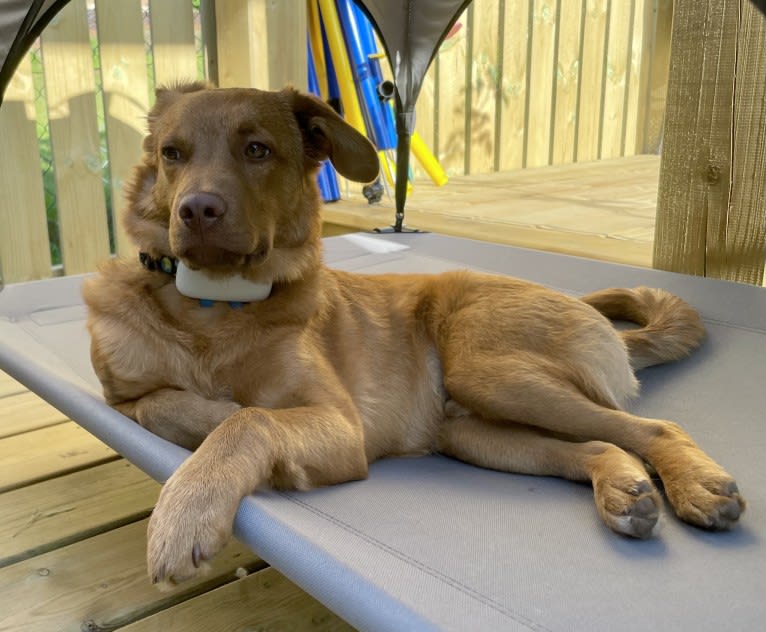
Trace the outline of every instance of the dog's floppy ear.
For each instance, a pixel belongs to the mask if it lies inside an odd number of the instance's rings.
[[[376,150],[369,140],[344,121],[332,108],[313,96],[288,88],[287,92],[292,100],[294,114],[303,133],[305,150],[309,158],[319,161],[329,158],[338,172],[346,178],[359,182],[370,182],[376,178],[380,168]]]

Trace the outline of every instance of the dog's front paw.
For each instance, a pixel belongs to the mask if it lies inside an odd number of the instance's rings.
[[[729,474],[699,450],[693,449],[694,454],[686,455],[694,458],[682,459],[668,472],[661,472],[666,494],[678,517],[691,524],[713,530],[728,530],[737,523],[746,506],[735,481]]]
[[[147,567],[152,582],[161,588],[169,588],[206,570],[205,562],[213,557],[225,546],[231,535],[232,525],[239,499],[230,497],[218,487],[203,479],[185,475],[183,467],[167,481],[149,521],[147,537]]]

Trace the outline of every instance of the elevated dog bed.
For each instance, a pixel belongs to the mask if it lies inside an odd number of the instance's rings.
[[[664,529],[655,540],[637,541],[614,535],[597,518],[590,487],[561,480],[491,472],[439,456],[379,461],[371,467],[369,479],[304,493],[261,493],[245,498],[236,517],[235,534],[258,554],[353,625],[364,630],[560,630],[564,631],[695,630],[761,630],[766,587],[766,291],[759,288],[433,235],[396,235],[383,238],[358,235],[326,239],[326,260],[330,266],[362,272],[436,272],[457,268],[471,268],[523,277],[576,295],[609,286],[653,285],[671,290],[700,309],[710,334],[702,349],[685,361],[642,371],[643,393],[633,410],[642,415],[671,419],[684,425],[704,448],[734,475],[750,505],[740,525],[730,533],[709,533],[680,523],[665,506]],[[7,286],[0,294],[0,366],[155,478],[164,481],[189,453],[147,432],[104,404],[89,362],[84,308],[79,294],[80,276]]]

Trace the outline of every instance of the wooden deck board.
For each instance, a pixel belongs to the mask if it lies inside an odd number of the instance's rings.
[[[20,383],[9,375],[1,371],[0,372],[0,398],[4,398],[8,396],[26,391],[26,388]]]
[[[69,420],[41,428],[36,425],[44,419],[58,419],[50,407],[0,371],[0,425],[8,427],[11,419],[19,433],[0,438],[0,587],[0,632],[23,630],[30,632],[103,632],[120,629],[160,629],[164,632],[230,630],[233,621],[263,629],[267,623],[270,629],[348,630],[352,628],[273,570],[260,576],[267,564],[234,539],[211,564],[210,572],[165,594],[151,585],[147,576],[145,557],[147,518],[158,495],[160,485]]]
[[[67,473],[77,471],[93,465],[116,459],[118,455],[110,448],[71,421],[51,427],[35,430],[3,439],[0,443],[0,492],[11,490]]]
[[[0,495],[0,516],[4,517],[0,525],[0,567],[8,564],[97,534],[148,516],[156,501],[161,486],[123,459],[19,489]]]
[[[647,267],[651,265],[660,158],[654,155],[642,155],[625,158],[452,178],[446,186],[439,188],[427,181],[417,181],[409,197],[405,213],[405,225],[424,230]],[[359,195],[352,195],[349,199],[324,206],[324,220],[329,224],[364,230],[386,227],[392,223],[394,212],[393,200],[386,198],[378,205],[371,206]]]
[[[0,583],[4,588],[0,595],[0,630],[24,630],[28,632],[69,632],[113,630],[237,578],[236,571],[241,567],[251,571],[266,565],[235,540],[212,562],[210,571],[206,576],[188,582],[171,592],[163,593],[150,584],[147,577],[145,558],[147,519],[134,523],[0,569]],[[165,627],[163,632],[188,629]]]
[[[121,629],[125,632],[167,632],[170,628],[187,632],[228,632],[232,630],[285,630],[325,632],[343,632],[354,629],[347,624],[272,568],[268,568],[191,600],[166,610]]]
[[[3,415],[0,424],[0,438],[16,435],[29,431],[65,422],[67,418],[62,413],[31,393],[23,392],[13,393],[3,398]]]

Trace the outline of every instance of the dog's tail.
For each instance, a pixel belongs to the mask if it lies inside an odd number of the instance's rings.
[[[640,328],[624,329],[620,332],[629,352],[631,366],[634,370],[683,358],[700,345],[705,336],[705,329],[698,312],[683,300],[666,291],[644,287],[631,289],[618,288],[603,290],[581,297],[583,301],[610,319],[628,321],[637,324]]]

